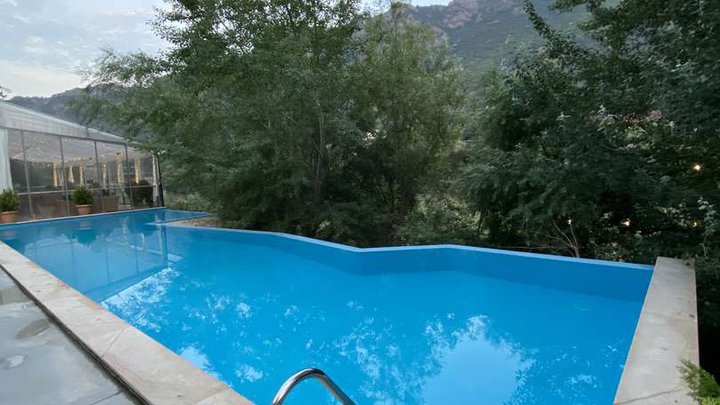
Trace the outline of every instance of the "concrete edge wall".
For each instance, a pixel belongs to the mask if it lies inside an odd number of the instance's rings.
[[[695,270],[682,260],[661,257],[657,260],[640,316],[628,357],[615,398],[615,404],[631,404],[656,405],[675,404],[682,405],[697,404],[689,395],[689,390],[682,378],[681,369],[684,361],[699,365],[699,353]]]

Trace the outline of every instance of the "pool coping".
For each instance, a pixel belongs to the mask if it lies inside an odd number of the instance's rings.
[[[679,259],[658,257],[642,308],[627,360],[625,364],[614,402],[619,405],[631,404],[655,405],[668,404],[689,405],[698,403],[690,396],[688,387],[682,378],[681,367],[684,361],[699,365],[699,349],[697,319],[697,305],[695,271],[689,264]]]
[[[253,403],[233,390],[229,386],[203,371],[66,284],[0,240],[0,266],[39,307],[121,384],[140,400],[149,404],[195,404],[199,405],[230,404],[246,405]]]

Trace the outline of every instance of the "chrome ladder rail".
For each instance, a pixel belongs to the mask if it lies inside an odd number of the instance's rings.
[[[290,392],[296,385],[305,380],[311,378],[319,380],[343,405],[355,405],[351,398],[343,392],[338,385],[333,382],[322,370],[315,368],[307,368],[297,372],[294,374],[284,382],[276,394],[272,402],[272,405],[281,405],[285,400]]]

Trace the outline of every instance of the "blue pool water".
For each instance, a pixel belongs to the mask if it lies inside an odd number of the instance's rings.
[[[403,248],[356,249],[294,236],[260,232],[205,229],[154,223],[197,215],[182,211],[154,210],[0,227],[0,235],[6,243],[158,341],[259,404],[268,404],[283,380],[299,369],[312,366],[322,368],[359,404],[608,404],[612,403],[652,271],[651,267],[450,246]],[[315,382],[304,382],[291,394],[288,404],[332,403],[330,396]]]

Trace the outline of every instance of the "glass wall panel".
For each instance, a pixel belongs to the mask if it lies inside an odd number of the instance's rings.
[[[32,219],[30,208],[25,167],[24,162],[24,157],[22,145],[22,132],[14,130],[8,130],[8,148],[12,188],[19,196],[20,203],[18,211],[18,220],[23,221]]]
[[[74,190],[82,185],[93,193],[93,212],[102,212],[102,192],[95,153],[95,142],[87,140],[64,138],[62,139],[63,147],[64,163],[68,190],[71,196]],[[71,214],[77,214],[76,210],[71,201]]]
[[[20,197],[19,220],[41,219],[78,214],[69,198],[74,190],[81,186],[86,187],[94,196],[93,211],[97,212],[149,207],[154,206],[157,199],[158,181],[153,158],[151,154],[138,149],[119,144],[64,137],[50,134],[7,130],[0,135],[0,146],[8,146],[0,151],[9,164],[3,170],[3,184],[9,184]]]
[[[20,203],[18,213],[18,221],[25,221],[33,219],[31,215],[29,203],[29,198],[30,198],[28,194],[20,194],[19,199]]]
[[[10,130],[8,132],[8,141],[10,165],[11,177],[13,188],[14,191],[20,194],[28,191],[23,157],[22,140],[22,135],[20,131]]]
[[[100,189],[100,184],[95,153],[95,145],[93,141],[82,140],[78,139],[63,138],[63,151],[65,162],[65,170],[67,177],[68,189],[73,190],[78,187],[83,186],[91,190]]]
[[[96,142],[98,159],[100,167],[99,179],[103,197],[102,202],[105,211],[116,211],[120,209],[129,209],[131,206],[129,195],[129,189],[126,189],[127,183],[127,170],[125,147],[124,145]]]
[[[156,182],[152,156],[148,153],[132,147],[128,147],[128,172],[131,178],[132,197],[133,207],[136,208],[153,207],[155,199],[155,188]]]
[[[36,218],[46,218],[67,215],[68,209],[64,187],[64,174],[60,150],[60,137],[52,135],[25,132],[25,154],[30,183],[30,190],[33,194],[31,198],[33,212]]]

